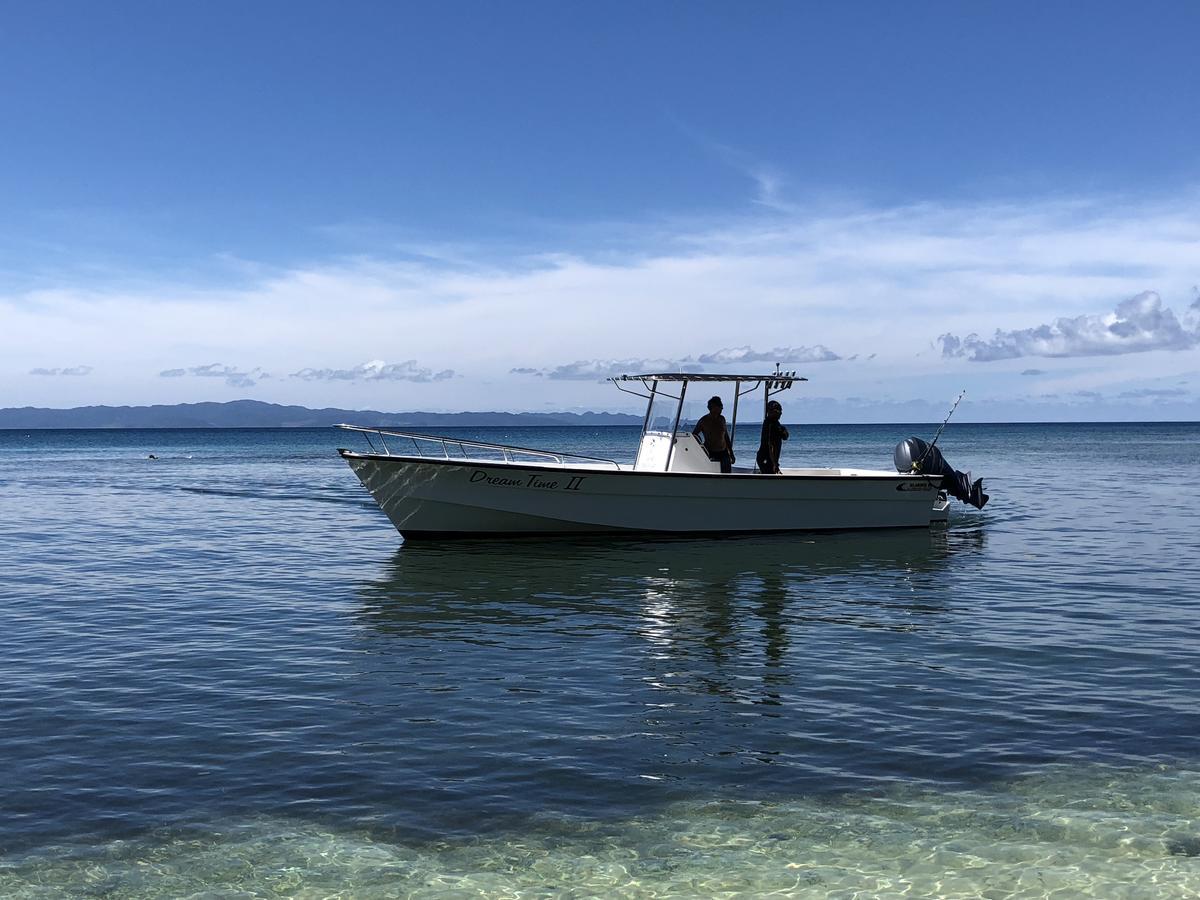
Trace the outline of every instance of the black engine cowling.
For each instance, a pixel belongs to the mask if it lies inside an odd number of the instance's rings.
[[[971,481],[970,474],[954,470],[946,461],[938,448],[916,437],[911,437],[897,444],[894,454],[896,470],[902,474],[919,473],[942,478],[940,487],[959,500],[980,509],[987,503],[989,496],[983,492],[982,479]]]

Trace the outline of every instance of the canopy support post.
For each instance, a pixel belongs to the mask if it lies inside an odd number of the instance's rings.
[[[658,381],[654,381],[650,389],[650,395],[648,400],[646,414],[645,413],[642,429],[642,436],[644,437],[647,431],[654,402],[657,391]]]
[[[730,425],[730,451],[732,454],[732,446],[736,431],[738,407],[741,381],[737,380],[735,383],[735,391],[733,401],[733,406],[732,419]]]
[[[681,416],[688,382],[683,380],[682,384],[673,425],[670,436],[670,442],[666,458],[666,464],[664,468],[664,472],[669,471],[675,448],[677,439],[676,434]]]

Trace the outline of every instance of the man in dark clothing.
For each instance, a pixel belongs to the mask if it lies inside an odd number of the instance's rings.
[[[692,433],[700,438],[710,460],[718,462],[722,473],[730,473],[734,457],[732,451],[732,445],[726,421],[722,413],[723,403],[717,395],[708,400],[708,412],[698,420]]]
[[[762,429],[760,446],[757,453],[756,461],[760,474],[776,474],[780,473],[779,460],[781,453],[782,442],[789,439],[788,429],[780,423],[782,408],[780,402],[772,400],[768,402]]]

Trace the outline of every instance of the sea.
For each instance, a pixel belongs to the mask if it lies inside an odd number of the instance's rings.
[[[1200,424],[955,424],[938,441],[950,465],[982,478],[992,501],[981,511],[954,502],[948,528],[692,540],[647,537],[405,543],[334,451],[362,438],[332,429],[0,431],[0,896],[7,898],[514,897],[1200,897]],[[783,464],[891,468],[893,445],[910,434],[930,438],[931,425],[794,426]],[[460,437],[631,460],[637,427],[454,429]]]

